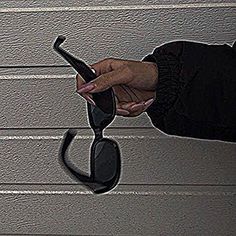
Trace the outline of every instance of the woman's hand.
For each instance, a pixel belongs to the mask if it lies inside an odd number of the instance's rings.
[[[100,92],[112,87],[116,98],[116,104],[117,110],[116,114],[124,116],[129,117],[137,116],[143,112],[151,105],[155,98],[155,91],[157,83],[158,77],[158,72],[156,63],[126,60],[114,59],[105,59],[91,66],[95,71],[98,77],[94,80],[86,84],[84,80],[83,80],[78,74],[76,78],[77,82],[77,92],[85,98],[89,102],[95,105],[94,101],[92,99],[92,93]]]

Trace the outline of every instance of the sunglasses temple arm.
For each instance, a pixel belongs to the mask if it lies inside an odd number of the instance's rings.
[[[77,168],[76,169],[76,170],[70,166],[67,162],[66,157],[67,150],[75,135],[76,134],[70,131],[72,130],[69,130],[66,134],[63,142],[60,155],[61,155],[61,160],[65,166],[70,172],[73,176],[74,177],[80,181],[87,187],[94,192],[98,191],[100,189],[104,189],[104,184],[98,182],[94,182],[92,178],[88,176],[82,171]]]
[[[91,81],[96,78],[96,76],[90,68],[82,61],[76,58],[68,52],[64,50],[64,49],[59,46],[55,46],[54,44],[54,47],[55,51],[61,55],[76,71],[80,74],[87,83]]]
[[[89,182],[91,181],[89,177],[83,172],[79,170],[77,169],[79,168],[73,168],[70,166],[72,165],[67,162],[67,150],[69,146],[76,134],[77,133],[70,131],[72,130],[68,130],[66,134],[65,135],[64,139],[62,143],[61,154],[61,160],[63,163],[68,169],[71,173],[81,181],[85,182]]]

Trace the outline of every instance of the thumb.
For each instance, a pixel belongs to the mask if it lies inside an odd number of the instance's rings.
[[[104,91],[111,87],[115,85],[128,83],[126,74],[124,70],[125,69],[119,68],[119,69],[103,74],[98,77],[94,80],[86,84],[82,85],[78,91],[80,93],[95,93]]]

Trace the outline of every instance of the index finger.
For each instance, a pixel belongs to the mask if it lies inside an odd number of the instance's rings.
[[[97,77],[98,76],[100,76],[102,74],[107,73],[119,68],[119,67],[123,66],[126,62],[125,60],[116,59],[112,58],[107,58],[91,65],[92,68],[95,69]]]
[[[76,76],[76,85],[78,91],[82,85],[85,84],[85,80],[78,74]]]
[[[121,84],[125,84],[129,83],[132,79],[132,74],[129,74],[129,70],[128,72],[127,69],[128,68],[122,67],[116,70],[106,73],[103,74],[99,76],[94,80],[89,83],[85,86],[80,89],[79,92],[93,93],[102,92],[108,89],[113,86]]]

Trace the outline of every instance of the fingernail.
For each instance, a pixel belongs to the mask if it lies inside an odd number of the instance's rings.
[[[150,106],[153,102],[154,101],[153,97],[152,99],[147,100],[144,104],[146,107]]]
[[[130,113],[126,110],[121,109],[117,109],[117,112],[121,115],[129,115]]]
[[[92,105],[96,106],[95,101],[94,103],[94,99],[93,101],[90,97],[87,97],[86,100]]]
[[[132,106],[131,105],[131,110],[142,108],[144,105],[144,103],[140,104],[136,104]]]
[[[137,103],[133,102],[129,104],[125,104],[121,106],[123,109],[130,109],[131,107],[132,106],[136,104]]]
[[[95,85],[93,84],[85,84],[84,86],[83,84],[79,90],[77,90],[78,93],[87,92],[92,91],[90,90],[94,89]]]

